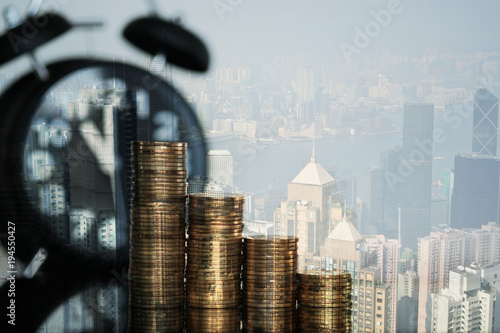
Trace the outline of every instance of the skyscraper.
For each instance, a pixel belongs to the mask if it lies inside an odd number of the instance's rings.
[[[418,311],[418,332],[425,332],[426,324],[426,310],[429,293],[438,293],[444,288],[448,287],[449,272],[458,266],[468,264],[467,259],[467,252],[470,236],[460,230],[447,228],[442,230],[433,232],[425,237],[419,239],[418,246],[418,251],[419,255],[418,262],[419,288]]]
[[[496,156],[497,152],[498,115],[498,107],[499,99],[492,94],[486,89],[482,88],[477,90],[474,99],[473,127],[472,144],[472,152],[495,156]]]
[[[403,247],[408,247],[415,250],[417,247],[417,238],[426,236],[430,231],[431,189],[432,174],[433,140],[434,108],[433,104],[405,104],[404,111],[403,142],[402,153],[402,164],[397,175],[402,183],[402,187],[399,228],[399,236]]]
[[[387,239],[382,235],[371,236],[365,237],[365,242],[366,250],[372,255],[376,255],[376,266],[381,268],[381,278],[382,282],[388,285],[388,290],[386,299],[388,319],[387,319],[389,331],[394,332],[396,328],[397,290],[398,270],[398,264],[400,248],[400,243],[395,239]]]
[[[454,182],[454,170],[448,169],[447,169],[443,171],[442,190],[442,195],[446,197],[446,222],[449,226],[450,224],[451,206],[451,197],[453,192]]]
[[[489,222],[497,222],[499,214],[499,203],[500,159],[487,155],[474,154],[460,154],[455,157],[455,165],[454,186],[451,199],[451,211],[450,226],[454,228],[479,228]]]
[[[281,205],[275,212],[274,218],[275,234],[280,235],[290,235],[299,237],[298,245],[299,261],[299,269],[303,269],[311,257],[318,254],[320,247],[324,242],[330,231],[330,209],[334,199],[332,195],[337,192],[337,181],[317,162],[313,151],[313,153],[310,161],[288,185],[288,200],[281,203]]]
[[[401,165],[402,153],[401,147],[400,146],[381,152],[379,164],[383,171],[384,183],[384,191],[383,222],[383,228],[382,233],[388,238],[398,238],[398,212],[401,200],[401,189],[402,185],[401,182],[397,181],[397,177]]]
[[[228,150],[209,150],[207,157],[207,176],[211,179],[222,185],[226,185],[233,186],[233,157]]]

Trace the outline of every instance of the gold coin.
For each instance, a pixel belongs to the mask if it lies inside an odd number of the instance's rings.
[[[244,242],[250,244],[257,244],[268,245],[281,244],[298,243],[298,237],[294,236],[281,236],[277,235],[275,236],[271,236],[257,235],[259,236],[245,237]]]

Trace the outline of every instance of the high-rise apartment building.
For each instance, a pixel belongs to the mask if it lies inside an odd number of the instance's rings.
[[[407,270],[403,273],[399,273],[398,276],[397,287],[398,291],[397,299],[396,332],[407,333],[417,333],[418,319],[418,303],[419,283],[418,274],[413,270]]]
[[[493,156],[497,156],[497,144],[498,122],[498,107],[499,99],[486,89],[482,88],[477,90],[474,99],[473,127],[472,144],[472,152]]]
[[[365,241],[366,251],[376,260],[375,265],[381,269],[381,282],[388,286],[387,295],[387,302],[386,300],[388,311],[387,316],[388,330],[392,332],[396,330],[397,297],[398,265],[400,247],[400,243],[395,239],[386,239],[384,235],[366,236]],[[372,266],[375,263],[369,262]]]
[[[433,231],[428,235],[419,239],[418,246],[418,264],[419,286],[418,312],[419,316],[418,323],[418,332],[424,332],[426,327],[426,310],[429,293],[438,293],[444,288],[448,286],[449,272],[457,267],[467,264],[469,241],[470,236],[461,230],[448,228],[437,231]]]
[[[413,270],[408,270],[403,273],[398,273],[397,290],[398,288],[398,301],[403,297],[411,297],[417,300],[419,291],[419,280],[417,272]]]
[[[231,153],[227,150],[210,150],[207,155],[206,159],[207,163],[207,177],[222,185],[233,186],[233,157]]]
[[[482,225],[480,230],[472,230],[469,232],[470,236],[469,255],[469,261],[473,262],[477,265],[486,265],[491,263],[500,261],[500,225],[496,223],[491,222],[486,225]]]
[[[401,170],[397,175],[402,183],[399,231],[400,240],[403,247],[408,247],[415,250],[417,247],[417,238],[427,236],[430,230],[431,192],[432,172],[433,144],[434,106],[431,104],[406,104],[404,108],[404,117],[403,136],[402,159]]]
[[[497,291],[493,288],[481,285],[481,276],[465,271],[463,269],[454,269],[449,272],[449,287],[444,289],[438,293],[431,293],[428,302],[426,328],[427,332],[497,332],[493,329],[495,298]]]
[[[359,271],[358,301],[357,312],[357,319],[356,332],[391,332],[390,307],[390,285],[381,282],[381,267],[369,266]]]
[[[490,222],[497,222],[499,214],[500,208],[499,202],[500,198],[499,186],[500,182],[500,159],[487,155],[473,154],[460,154],[455,157],[454,184],[451,200],[451,209],[450,226],[454,228],[478,228]]]

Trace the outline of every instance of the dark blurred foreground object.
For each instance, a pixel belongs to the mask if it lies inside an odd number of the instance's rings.
[[[179,140],[188,142],[191,155],[190,175],[204,177],[206,148],[205,141],[195,114],[180,95],[166,82],[140,68],[108,61],[94,61],[86,59],[65,60],[45,66],[35,55],[37,48],[61,36],[73,27],[92,27],[100,24],[91,23],[71,24],[60,15],[49,13],[37,15],[38,9],[34,8],[25,19],[10,10],[4,12],[10,28],[0,38],[0,66],[21,55],[30,55],[34,71],[22,77],[12,84],[0,98],[1,111],[0,119],[0,236],[7,234],[8,220],[16,223],[16,263],[29,263],[41,248],[48,256],[32,279],[24,278],[21,271],[17,273],[15,285],[16,325],[9,325],[5,319],[0,324],[0,332],[35,332],[51,313],[71,297],[98,283],[118,283],[118,288],[128,294],[128,280],[119,274],[128,265],[129,237],[117,241],[116,260],[104,259],[98,256],[82,252],[59,241],[44,224],[44,218],[27,196],[22,164],[28,132],[34,116],[49,90],[75,72],[85,69],[99,70],[104,79],[121,79],[129,89],[143,89],[149,96],[150,116],[160,110],[152,109],[152,105],[162,110],[170,110],[180,119]],[[161,52],[166,54],[169,61],[185,68],[203,71],[208,67],[208,53],[202,42],[182,28],[156,18],[151,20],[141,19],[145,26],[131,38],[142,38],[145,44],[151,44],[167,32],[171,38],[158,49],[148,48],[153,53]],[[9,283],[0,288],[0,306],[6,309],[11,303],[12,298],[8,297]],[[126,332],[127,308],[125,303],[112,310],[119,312],[123,322],[117,331]],[[117,223],[116,228],[128,234],[129,225]],[[57,152],[56,148],[50,147],[49,153]],[[183,45],[182,38],[188,38],[188,43]],[[158,27],[165,30],[156,35]]]
[[[203,42],[196,36],[178,24],[162,20],[155,17],[147,17],[134,20],[126,27],[123,33],[124,37],[132,44],[146,52],[152,54],[164,54],[168,62],[186,69],[195,71],[204,72],[208,69],[209,57],[207,49]]]

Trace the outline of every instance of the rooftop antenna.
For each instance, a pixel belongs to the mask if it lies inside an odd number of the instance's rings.
[[[312,151],[311,162],[314,163],[316,162],[315,155],[315,137],[313,133],[313,147]]]
[[[347,208],[346,199],[344,199],[344,222],[347,222]]]

